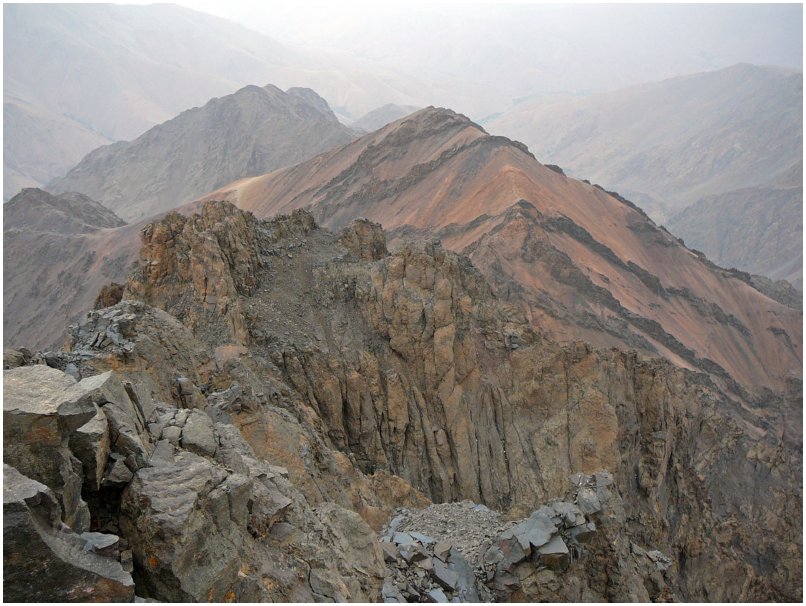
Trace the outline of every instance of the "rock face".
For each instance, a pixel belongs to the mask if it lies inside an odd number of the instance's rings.
[[[165,601],[374,601],[378,597],[383,574],[382,555],[373,531],[358,514],[328,501],[312,507],[290,480],[286,470],[259,460],[234,426],[213,421],[205,412],[176,408],[176,404],[152,400],[153,394],[163,397],[171,392],[160,390],[159,377],[136,387],[113,371],[90,375],[78,382],[54,367],[37,364],[4,371],[4,498],[4,590],[7,597],[21,601],[132,601],[136,584],[139,596]],[[86,374],[109,361],[84,349],[48,360],[57,365],[69,358]],[[95,338],[101,350],[122,344]],[[42,482],[25,476],[7,463],[23,467]],[[177,446],[170,441],[171,428],[178,428]],[[40,582],[44,569],[50,582]]]
[[[320,229],[305,211],[263,222],[224,202],[209,202],[192,218],[171,214],[144,229],[140,263],[116,306],[92,311],[72,329],[68,352],[9,356],[9,363],[39,361],[71,372],[106,418],[110,444],[100,488],[96,491],[98,459],[82,454],[85,498],[93,523],[90,530],[118,535],[131,558],[138,595],[163,600],[534,600],[764,600],[801,599],[801,497],[801,412],[799,386],[761,406],[728,395],[706,376],[618,350],[596,350],[583,343],[562,346],[534,330],[519,306],[501,302],[469,260],[432,242],[408,242],[389,254],[380,227],[362,219],[336,235]],[[413,512],[429,505],[433,502],[474,501],[472,533],[425,523],[429,516],[410,513],[389,524],[397,507]],[[104,443],[97,410],[90,409],[80,443]]]
[[[186,111],[174,118],[152,128],[131,142],[121,142],[99,148],[90,153],[64,176],[49,183],[48,188],[52,192],[77,191],[86,194],[131,222],[165,212],[236,179],[252,176],[308,159],[320,153],[349,142],[354,138],[353,132],[339,122],[325,101],[310,89],[290,89],[286,93],[271,84],[265,87],[247,86],[233,94],[211,100],[204,106]]]
[[[668,363],[618,351],[596,351],[581,343],[562,348],[533,331],[517,307],[502,305],[467,260],[430,243],[411,243],[384,257],[376,231],[361,221],[337,237],[316,228],[304,212],[266,222],[256,221],[221,203],[208,203],[199,216],[170,231],[172,238],[162,246],[146,229],[141,268],[128,282],[127,296],[155,304],[185,320],[197,338],[226,357],[262,359],[280,383],[300,398],[333,448],[346,454],[365,475],[382,471],[400,476],[438,502],[465,498],[524,513],[565,490],[570,473],[611,468],[625,497],[624,507],[642,526],[638,541],[683,556],[685,570],[673,589],[680,597],[770,595],[788,592],[790,571],[779,575],[753,568],[751,552],[771,550],[782,563],[791,549],[798,550],[799,521],[785,513],[792,489],[782,480],[749,470],[755,465],[799,469],[799,433],[778,437],[784,425],[799,427],[798,392],[769,403],[765,413],[754,412],[728,397],[704,376],[676,369]],[[775,536],[739,532],[738,527],[753,527],[748,511],[776,511],[786,521]],[[743,545],[740,556],[706,528],[724,527],[724,519],[743,520],[730,534]],[[258,451],[267,431],[243,427]],[[732,481],[718,480],[696,469],[724,469]],[[582,492],[580,508],[596,509],[596,498]],[[192,278],[208,267],[206,283]],[[752,583],[737,583],[749,573]],[[211,301],[210,291],[224,294]],[[223,238],[224,225],[234,230]]]

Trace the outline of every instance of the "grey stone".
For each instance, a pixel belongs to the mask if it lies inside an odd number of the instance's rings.
[[[504,538],[500,538],[495,546],[500,552],[502,556],[496,567],[501,570],[511,570],[514,566],[528,557],[531,552],[531,545],[524,547],[521,541],[513,536]]]
[[[569,536],[580,543],[588,542],[593,536],[596,530],[596,526],[594,522],[587,522],[587,523],[572,527],[569,531]]]
[[[414,542],[414,538],[408,533],[400,532],[395,532],[393,536],[393,542],[397,544],[402,546],[411,544]]]
[[[146,418],[138,403],[132,400],[124,385],[112,370],[104,373],[83,379],[78,385],[87,392],[94,402],[101,407],[108,420],[112,450],[126,456],[133,455],[137,468],[145,466],[150,455],[150,439],[147,429]]]
[[[132,479],[134,475],[133,473],[126,464],[124,459],[120,458],[115,460],[111,460],[109,468],[104,477],[103,482],[104,485],[120,486],[126,486]]]
[[[614,484],[614,480],[612,476],[609,472],[603,471],[593,473],[597,487],[606,487]]]
[[[213,457],[217,451],[218,443],[214,431],[212,419],[203,412],[193,409],[189,414],[182,431],[181,443],[182,447],[199,455]]]
[[[598,496],[595,490],[583,486],[578,492],[576,498],[577,504],[584,514],[590,515],[601,511],[601,504]]]
[[[397,586],[393,582],[391,578],[387,577],[384,581],[382,589],[382,600],[386,603],[404,603],[407,601]]]
[[[398,555],[398,550],[395,544],[383,540],[380,544],[384,554],[384,558],[385,562],[390,563],[396,562]]]
[[[438,559],[433,559],[433,567],[432,576],[444,589],[452,591],[456,589],[459,578],[458,573],[451,569],[449,566]]]
[[[448,567],[459,576],[455,588],[456,596],[463,602],[479,602],[479,596],[475,586],[475,575],[473,569],[461,553],[454,547],[450,552],[448,560]]]
[[[446,561],[448,555],[452,547],[452,543],[448,541],[439,541],[434,547],[433,551],[435,556],[441,560]]]
[[[174,447],[168,439],[163,439],[156,444],[149,461],[149,466],[153,467],[162,466],[169,466],[174,464]]]
[[[84,532],[79,536],[85,541],[84,550],[93,552],[106,557],[118,558],[119,553],[119,546],[120,540],[118,536],[111,534],[92,532]]]
[[[584,515],[578,506],[574,504],[565,502],[556,502],[551,505],[551,508],[562,521],[564,527],[568,528],[582,524],[585,522]]]
[[[657,550],[653,550],[646,552],[648,558],[655,563],[657,569],[662,572],[667,570],[672,564],[672,560],[661,552]]]
[[[400,555],[407,563],[413,563],[427,558],[429,556],[422,546],[417,543],[412,543],[405,545],[400,545],[399,550]]]
[[[53,490],[61,503],[64,523],[79,532],[89,529],[89,509],[81,497],[84,474],[83,464],[69,450],[69,435],[91,420],[97,413],[95,405],[84,389],[71,377],[58,370],[42,365],[34,365],[5,370],[3,374],[4,391],[3,404],[3,461],[14,466],[25,476],[42,483]]]
[[[182,428],[175,426],[166,426],[162,431],[161,438],[168,441],[175,446],[179,446],[182,432]]]
[[[523,549],[528,552],[531,547],[539,547],[548,542],[556,531],[556,526],[544,509],[535,512],[528,518],[511,529],[501,535],[502,538],[516,538],[520,543]]]
[[[448,599],[442,589],[437,588],[431,590],[427,593],[427,597],[429,602],[436,603],[448,603]]]
[[[408,534],[413,538],[421,543],[421,544],[426,545],[435,544],[436,540],[426,535],[416,532],[409,532]]]
[[[560,535],[555,535],[548,543],[540,547],[537,551],[540,557],[540,563],[545,565],[554,570],[563,570],[567,568],[570,563],[570,553],[565,543]]]
[[[275,539],[279,540],[283,540],[290,536],[296,532],[296,527],[289,523],[285,522],[279,522],[271,526],[270,535]]]
[[[96,413],[94,417],[73,432],[69,438],[69,445],[72,452],[81,462],[83,466],[84,480],[97,491],[101,484],[110,452],[110,437],[107,419],[102,409],[95,405]]]

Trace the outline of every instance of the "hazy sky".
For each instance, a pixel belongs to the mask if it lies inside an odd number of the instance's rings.
[[[661,45],[670,45],[672,50],[693,46],[707,48],[715,61],[769,63],[802,68],[802,4],[587,4],[550,4],[530,2],[395,2],[295,1],[273,2],[201,0],[178,2],[183,5],[233,20],[284,42],[357,51],[374,58],[384,57],[391,51],[404,40],[438,48],[453,44],[459,32],[481,48],[489,44],[491,29],[520,32],[539,32],[551,27],[575,40],[590,36],[600,39],[609,31],[613,40],[626,36],[656,52]],[[428,37],[435,31],[447,31],[448,37]]]

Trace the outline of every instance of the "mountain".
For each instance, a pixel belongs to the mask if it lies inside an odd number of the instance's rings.
[[[4,200],[17,192],[16,186],[42,186],[74,165],[88,152],[102,144],[139,137],[144,131],[212,98],[228,95],[249,84],[271,82],[284,89],[301,86],[316,89],[344,116],[358,117],[383,103],[425,103],[428,94],[439,94],[445,86],[350,55],[295,49],[229,21],[167,3],[144,6],[105,4],[4,4],[4,127],[8,143],[13,142],[13,154],[6,153]]]
[[[43,233],[66,234],[87,233],[98,229],[119,227],[127,224],[106,207],[79,193],[71,192],[56,196],[35,188],[26,188],[4,206],[4,214],[3,221],[5,230],[24,229]]]
[[[524,145],[499,136],[492,136],[466,118],[447,110],[428,108],[349,144],[298,165],[230,184],[203,199],[226,199],[262,218],[298,208],[308,208],[322,224],[337,230],[359,215],[383,224],[395,242],[407,238],[439,237],[447,248],[466,253],[504,299],[524,308],[532,324],[561,343],[581,339],[598,346],[619,346],[665,357],[678,365],[711,373],[716,379],[754,391],[765,387],[780,392],[790,376],[800,377],[802,314],[759,293],[741,273],[722,270],[686,247],[627,200],[564,175],[537,162]]]
[[[802,290],[803,281],[803,165],[801,160],[788,170],[760,186],[745,188],[705,198],[673,216],[668,223],[669,230],[685,239],[688,246],[700,250],[719,265],[737,268],[777,280],[787,280]]]
[[[48,189],[54,192],[79,191],[97,200],[127,220],[136,220],[166,211],[240,177],[254,175],[299,162],[354,139],[353,131],[341,124],[323,99],[310,89],[293,88],[285,92],[269,84],[265,87],[248,86],[230,95],[212,100],[202,107],[189,110],[170,120],[151,129],[133,141],[116,143],[93,151],[63,177],[49,184]]]
[[[137,238],[141,225],[127,225],[110,210],[81,194],[69,193],[56,196],[40,189],[31,188],[23,190],[4,205],[3,247],[4,255],[3,268],[4,306],[3,325],[6,342],[27,342],[34,347],[62,345],[67,334],[67,325],[91,308],[101,288],[111,282],[123,282],[138,251]]]
[[[419,107],[407,105],[386,104],[369,112],[351,124],[354,127],[362,130],[365,132],[372,132],[388,124],[412,113],[420,109]]]
[[[75,165],[82,157],[95,148],[110,143],[109,139],[64,116],[43,110],[27,102],[4,95],[4,127],[3,142],[4,164],[3,199],[7,200],[24,188],[40,186],[62,175]]]
[[[768,397],[762,409],[728,396],[704,375],[618,349],[595,350],[580,341],[563,347],[532,327],[521,309],[500,300],[467,258],[430,241],[406,242],[390,253],[380,225],[358,218],[337,234],[320,228],[305,210],[263,221],[224,202],[207,202],[189,216],[173,212],[141,229],[140,253],[119,303],[92,311],[71,327],[66,350],[43,353],[14,350],[4,352],[4,591],[10,599],[71,599],[272,602],[431,600],[468,602],[799,601],[802,597],[802,394],[797,385],[784,397]],[[54,573],[48,583],[31,588],[31,574],[44,565]]]
[[[741,64],[721,70],[690,75],[586,97],[522,103],[484,125],[492,132],[520,139],[543,161],[562,166],[571,176],[588,179],[616,190],[638,203],[655,221],[665,221],[676,212],[708,196],[761,185],[784,173],[803,156],[802,72],[788,69]]]

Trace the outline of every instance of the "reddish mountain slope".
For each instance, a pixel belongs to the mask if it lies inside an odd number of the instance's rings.
[[[263,217],[306,206],[322,224],[337,230],[359,215],[381,223],[397,237],[436,235],[451,249],[467,252],[504,297],[526,307],[534,324],[558,340],[584,339],[598,345],[628,347],[667,357],[681,366],[703,370],[729,385],[734,380],[746,388],[784,390],[788,377],[802,375],[802,314],[759,293],[739,276],[718,268],[688,249],[631,204],[596,187],[569,178],[538,163],[522,144],[490,135],[466,118],[448,110],[428,108],[345,146],[298,165],[234,183],[209,195],[204,199],[227,199]]]

